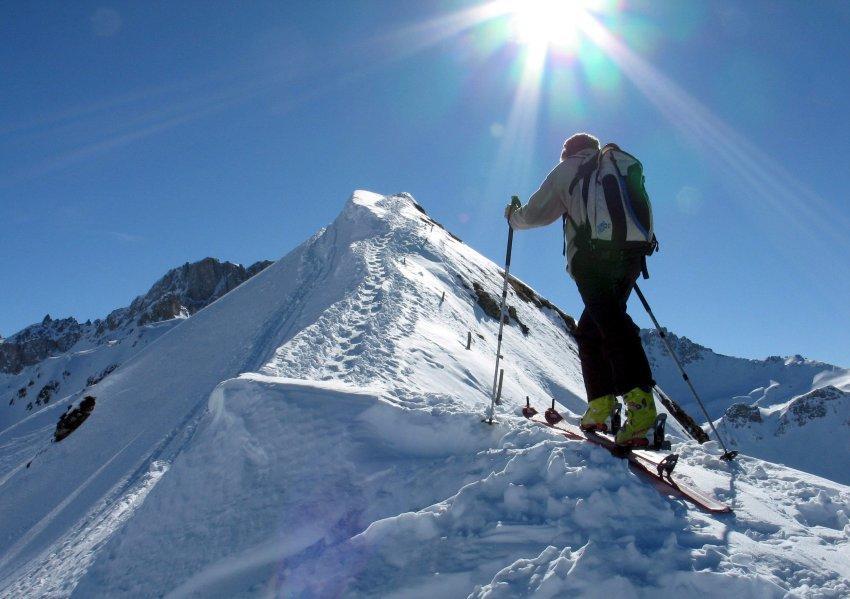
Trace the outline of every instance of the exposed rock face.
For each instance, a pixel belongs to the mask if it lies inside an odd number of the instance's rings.
[[[686,337],[672,334],[665,329],[665,333],[668,341],[679,358],[681,362],[685,365],[699,361],[703,359],[704,353],[709,352],[707,348],[695,343]],[[640,333],[644,346],[648,348],[657,346],[662,354],[666,353],[666,349],[658,332],[654,329],[642,329]],[[652,356],[649,356],[651,364],[653,361]]]
[[[758,407],[745,404],[734,404],[727,409],[724,417],[727,422],[732,425],[737,426],[748,423],[762,423],[762,418],[761,413]]]
[[[5,340],[0,339],[0,372],[17,374],[25,367],[66,352],[84,336],[97,340],[106,333],[120,328],[164,321],[180,316],[190,316],[266,268],[272,261],[260,261],[246,268],[240,265],[208,258],[195,263],[187,263],[170,271],[152,286],[146,294],[138,297],[127,307],[113,311],[106,319],[81,324],[73,318],[53,320],[48,314],[41,323],[30,326]]]
[[[514,291],[520,299],[526,302],[531,303],[541,309],[547,308],[555,312],[563,321],[568,333],[574,335],[576,331],[577,327],[575,320],[545,298],[539,295],[521,281],[510,275],[509,282]]]
[[[828,412],[827,408],[830,402],[845,401],[850,400],[850,395],[830,385],[813,391],[794,400],[788,407],[780,419],[777,434],[781,434],[794,425],[801,427],[814,420],[826,417]]]
[[[270,261],[257,262],[246,269],[242,265],[219,261],[213,258],[207,258],[195,263],[187,263],[180,267],[171,270],[151,287],[147,294],[137,297],[129,307],[116,310],[106,318],[106,328],[113,330],[134,322],[139,325],[162,321],[181,316],[190,316],[224,295],[268,266]]]
[[[0,371],[10,373],[18,373],[25,366],[39,362],[49,356],[59,354],[69,350],[83,335],[83,328],[73,317],[54,321],[48,314],[42,322],[28,327],[0,343]]]
[[[477,303],[487,315],[496,320],[501,319],[500,303],[477,282],[473,282],[473,287],[475,294]],[[520,321],[515,307],[510,305],[506,307],[508,317],[505,321],[506,325],[514,321],[519,326],[525,336],[529,334],[529,327]]]

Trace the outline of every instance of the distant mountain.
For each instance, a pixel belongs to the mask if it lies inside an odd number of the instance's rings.
[[[204,308],[270,265],[271,261],[260,261],[248,267],[210,258],[171,269],[152,286],[148,292],[134,299],[129,306],[115,310],[103,319],[81,323],[74,318],[54,319],[48,314],[40,323],[31,325],[0,342],[0,401],[10,409],[0,409],[0,426],[8,426],[30,412],[60,398],[79,393],[109,375],[122,363],[171,327],[176,319],[186,318]]]
[[[716,426],[728,438],[729,444],[743,453],[804,470],[850,485],[850,370],[797,356],[785,357],[773,356],[763,360],[744,359],[719,354],[686,338],[667,332],[667,337],[701,395]],[[657,380],[662,387],[679,401],[700,423],[706,420],[676,368],[656,331],[642,331],[643,341]]]
[[[850,391],[850,370],[826,363],[806,359],[798,355],[790,357],[772,356],[762,360],[740,358],[719,354],[685,337],[681,337],[667,331],[667,338],[700,393],[713,420],[722,416],[731,405],[743,403],[766,407],[783,403],[806,393],[831,384]],[[642,339],[657,382],[701,422],[706,421],[670,357],[656,330],[642,330]]]
[[[766,407],[742,403],[732,405],[718,422],[718,427],[728,435],[731,445],[746,454],[781,463],[846,484],[850,484],[850,392],[828,384],[786,402]]]
[[[54,320],[47,314],[41,323],[32,325],[0,342],[0,372],[15,374],[19,373],[23,367],[35,364],[50,356],[59,354],[67,351],[84,335],[84,327],[73,318],[67,318],[59,320]],[[90,322],[85,325],[90,327]]]
[[[161,279],[157,281],[145,295],[137,297],[128,307],[113,311],[106,319],[104,325],[111,330],[135,323],[140,326],[150,323],[160,322],[178,317],[188,317],[221,297],[271,264],[271,261],[259,261],[246,268],[241,265],[228,262],[222,262],[213,258],[206,258],[198,262],[185,264],[169,271]]]

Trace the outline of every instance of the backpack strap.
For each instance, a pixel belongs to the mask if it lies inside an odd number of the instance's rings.
[[[585,184],[583,190],[583,199],[587,203],[588,184],[590,177],[595,170],[597,170],[599,163],[600,152],[597,152],[591,157],[581,163],[574,178],[571,183],[568,190],[570,194],[572,194],[576,185],[580,180],[585,179]]]
[[[568,189],[569,194],[571,195],[579,181],[583,181],[582,197],[586,213],[587,211],[588,197],[591,178],[594,172],[598,169],[600,153],[598,152],[581,163],[574,178],[571,182]],[[563,249],[563,255],[566,256],[566,247],[567,243],[566,236],[566,225],[568,220],[571,224],[578,235],[582,229],[571,215],[565,213],[562,219],[564,232]]]

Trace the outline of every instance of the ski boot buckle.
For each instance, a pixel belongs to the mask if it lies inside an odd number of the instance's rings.
[[[658,414],[652,427],[653,433],[653,439],[650,448],[654,450],[667,450],[671,449],[671,443],[665,439],[666,414]]]
[[[622,418],[621,414],[622,410],[622,405],[618,402],[616,402],[611,415],[611,434],[616,436],[622,425]]]

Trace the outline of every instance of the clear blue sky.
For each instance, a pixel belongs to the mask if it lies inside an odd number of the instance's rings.
[[[564,38],[543,47],[513,15],[488,18],[480,2],[362,1],[358,2],[5,2],[0,5],[0,333],[8,335],[48,314],[93,319],[129,302],[172,266],[209,256],[245,263],[281,256],[334,218],[353,189],[412,193],[434,216],[474,247],[501,263],[506,233],[502,210],[512,192],[527,198],[555,163],[564,137],[582,129],[619,144],[643,160],[662,247],[644,287],[664,325],[721,352],[752,357],[797,353],[850,367],[850,83],[850,2],[651,2],[647,0],[592,2],[585,15],[562,17]],[[559,226],[517,234],[513,268],[521,277],[575,315],[581,309],[577,294],[563,272]]]

